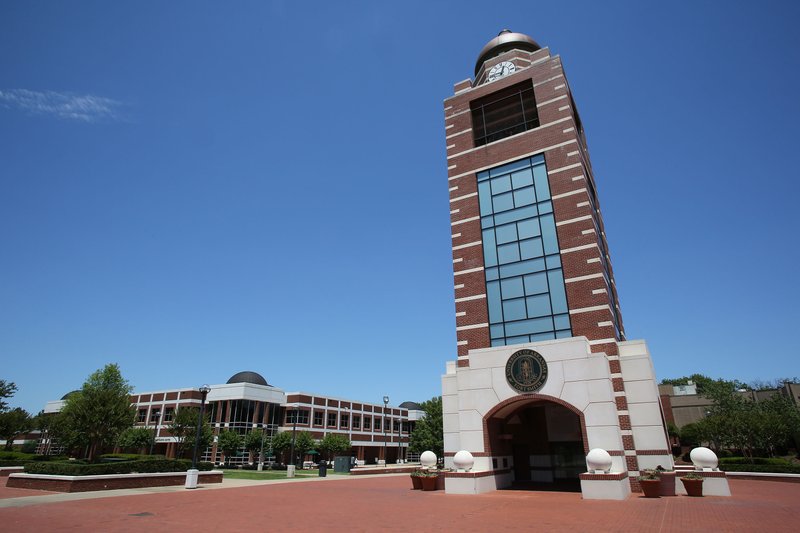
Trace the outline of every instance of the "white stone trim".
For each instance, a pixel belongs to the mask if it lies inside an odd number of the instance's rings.
[[[450,199],[450,203],[451,203],[468,198],[473,197],[478,195],[478,193],[477,192],[473,192],[465,195],[460,196]]]
[[[561,254],[588,249],[599,246],[596,244],[598,243],[589,243],[591,244],[582,245],[570,248],[562,249],[560,251]]]
[[[570,107],[568,104],[567,106],[563,106],[558,108],[558,111],[563,111],[569,109]],[[566,154],[569,155],[571,154]]]
[[[457,341],[457,346],[461,346],[469,344],[468,343],[468,341],[464,340],[462,341]]]
[[[457,167],[457,165],[453,164],[455,165],[451,165],[447,167],[449,171],[450,170],[451,170]]]
[[[565,84],[560,84],[562,85],[559,85],[555,87],[554,86],[554,90],[557,90],[565,87]],[[550,79],[554,79],[556,78],[552,78]]]
[[[581,175],[576,176],[571,178],[573,182],[574,181],[578,181],[586,178],[585,177],[585,176],[581,174]]]
[[[582,235],[586,235],[588,234],[595,233],[595,229],[594,228],[590,228],[592,229],[582,230]]]
[[[559,78],[563,77],[563,73],[558,75],[554,76],[547,79],[541,82],[534,84],[534,87],[536,87],[550,82]],[[558,90],[557,89],[565,87],[564,83],[561,85],[554,88],[554,89]]]
[[[466,312],[465,312],[461,311],[463,312],[458,312],[454,315],[457,317],[465,316],[466,314]]]
[[[564,225],[591,219],[593,217],[590,215],[583,215],[585,216],[577,217],[575,218],[562,221],[556,223],[556,226],[562,226]]]
[[[575,206],[578,207],[582,207],[589,206],[590,204],[590,202],[586,201],[575,204],[577,205]]]
[[[461,236],[463,234],[459,233],[453,233],[455,234],[451,234],[451,238],[454,239]]]
[[[599,327],[611,327],[613,326],[613,322],[609,321],[605,321],[601,322],[598,322],[597,325]]]
[[[466,133],[472,131],[472,128],[468,128],[466,129],[453,134],[446,136],[446,140],[450,140],[449,139],[459,135],[465,134]]]
[[[604,339],[600,339],[594,340],[589,341],[589,345],[593,345],[612,344],[617,342],[616,339],[612,338],[608,338]],[[615,377],[620,377],[623,375],[619,374],[611,374],[612,378]]]
[[[449,188],[449,192],[451,192],[458,189],[460,187],[456,186],[454,186]]]
[[[570,128],[565,129],[561,132],[564,133],[568,133],[574,131],[575,128],[574,127],[570,127]]]
[[[450,212],[451,216],[452,214],[456,214],[460,212],[460,209],[453,209],[455,210],[451,210]]]
[[[556,195],[554,195],[550,199],[554,200],[582,193],[587,191],[588,190],[584,187]]]
[[[562,95],[555,98],[545,101],[541,103],[537,104],[537,108],[540,108],[548,104],[567,98],[567,95]]]
[[[457,303],[461,302],[477,300],[486,298],[486,294],[480,294],[476,295],[459,298],[456,298],[455,301]]]
[[[463,284],[458,284],[454,285],[454,290],[458,290],[459,289],[464,288],[465,285]]]
[[[480,324],[475,324],[464,326],[460,326],[456,328],[457,331],[461,331],[475,329],[486,328],[490,327],[488,323],[482,323]]]
[[[457,145],[453,144],[451,144],[446,146],[446,149],[450,149],[455,147]]]
[[[446,125],[446,129],[445,127],[446,130],[454,127],[456,125],[450,124],[452,125]]]
[[[600,262],[600,258],[589,258],[591,259],[587,259],[586,262],[587,264],[598,263]]]
[[[583,308],[573,309],[569,310],[569,314],[577,314],[596,311],[606,309],[611,310],[609,304],[602,304],[604,305],[592,306]]]
[[[463,261],[463,258],[457,258],[452,260],[453,264],[458,263]]]
[[[597,294],[607,293],[607,289],[603,288],[599,289],[594,289],[592,290],[592,294],[596,295]]]
[[[580,152],[578,151],[572,151],[574,152],[569,152],[568,151],[567,156],[572,156],[579,155]]]
[[[596,274],[591,274],[582,276],[578,276],[573,278],[569,278],[565,279],[565,283],[569,283],[586,280],[591,279],[600,278],[604,277],[602,273],[594,273]]]
[[[506,137],[478,147],[472,148],[446,157],[449,160],[474,151],[479,150],[492,145],[503,142],[513,137]],[[536,128],[525,131],[538,131],[572,119],[572,117],[568,116],[551,122],[546,124],[543,124]],[[491,168],[501,165],[501,162],[491,166],[486,168]],[[539,150],[533,153],[541,152],[544,150]],[[513,159],[516,160],[520,158],[518,157]],[[452,168],[454,167],[448,167],[448,170]]]
[[[457,221],[451,222],[451,226],[453,226],[473,221],[479,220],[480,219],[479,215],[474,217],[466,218],[467,219],[462,219]]]
[[[574,164],[573,164],[558,168],[554,169],[548,171],[548,175],[552,175],[558,173],[574,168],[580,167],[582,163],[576,163]]]
[[[454,251],[466,248],[477,246],[482,244],[482,241],[478,240],[480,241],[476,241],[469,243],[455,246],[451,249]]]
[[[516,161],[523,158],[532,156],[562,147],[571,144],[577,144],[577,139],[570,139],[570,140],[551,146],[541,149],[529,152],[525,154],[521,154],[512,158],[487,166],[477,168],[471,171],[455,175],[448,178],[448,180],[454,180],[470,174],[476,173],[508,163]],[[501,140],[494,142],[503,142]]]
[[[454,276],[481,271],[483,271],[485,267],[475,267],[477,268],[468,269],[454,272]]]

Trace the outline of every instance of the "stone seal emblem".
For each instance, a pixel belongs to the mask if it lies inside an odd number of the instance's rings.
[[[535,392],[542,388],[546,382],[548,374],[548,370],[546,362],[540,354],[532,350],[526,349],[522,349],[517,351],[511,355],[506,365],[506,377],[507,381],[512,388],[519,392],[526,393]]]

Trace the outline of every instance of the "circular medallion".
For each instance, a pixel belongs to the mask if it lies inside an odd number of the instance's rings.
[[[532,350],[526,349],[522,349],[512,354],[506,365],[506,375],[507,381],[512,388],[519,392],[527,393],[531,392],[535,392],[542,388],[547,379],[548,371],[546,362],[540,354]]]

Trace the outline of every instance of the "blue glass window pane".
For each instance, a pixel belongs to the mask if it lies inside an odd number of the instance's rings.
[[[534,335],[531,336],[531,340],[534,341],[551,340],[555,339],[555,334],[551,332],[547,332],[549,333],[542,333]]]
[[[543,165],[538,165],[533,168],[534,179],[536,190],[537,198],[541,201],[550,199],[549,186],[548,184],[546,167]]]
[[[548,294],[540,294],[542,295],[533,296],[526,298],[528,313],[528,318],[533,318],[552,314],[551,313],[550,299]]]
[[[511,175],[512,185],[514,189],[517,189],[528,186],[533,185],[533,177],[532,173],[530,169],[525,169],[525,170],[517,172]]]
[[[547,272],[549,282],[553,313],[564,313],[568,312],[562,270],[558,269]]]
[[[513,209],[513,197],[511,192],[492,197],[494,212],[508,211],[507,210]]]
[[[512,172],[521,169],[526,168],[530,166],[530,159],[527,158],[522,160],[511,163],[492,169],[490,169],[490,173],[493,177]]]
[[[513,337],[506,339],[506,345],[522,344],[530,342],[528,336],[515,336],[517,337]]]
[[[497,254],[500,265],[513,262],[520,260],[519,251],[519,245],[515,242],[514,243],[503,245],[497,247]]]
[[[478,192],[480,208],[480,213],[483,217],[483,215],[492,215],[492,210],[491,195],[489,182],[483,182],[478,184]]]
[[[520,207],[532,204],[536,201],[533,187],[530,187],[518,190],[513,192],[514,198],[514,202],[516,207]]]
[[[560,268],[561,266],[560,255],[552,255],[546,257],[546,265],[548,269]]]
[[[485,276],[487,281],[496,280],[498,279],[499,275],[499,273],[498,268],[494,267],[496,268],[487,268],[485,271]]]
[[[560,339],[563,338],[568,338],[572,337],[571,331],[570,330],[567,330],[563,331],[557,331],[556,333],[556,337]]]
[[[505,321],[526,319],[525,300],[521,298],[515,300],[503,301],[503,314]]]
[[[488,229],[482,231],[483,240],[484,260],[485,266],[490,267],[497,265],[497,249],[495,241],[494,229]]]
[[[503,339],[495,339],[491,341],[491,345],[492,347],[499,346],[504,346],[505,344],[505,340]]]
[[[540,235],[540,230],[538,220],[534,219],[529,219],[517,223],[518,232],[520,240],[538,236]]]
[[[489,177],[489,172],[487,171],[482,171],[477,174],[477,179],[478,181],[482,181],[488,179]]]
[[[553,209],[552,208],[552,202],[548,201],[538,204],[539,213],[541,214],[552,213]]]
[[[501,338],[505,336],[504,333],[504,329],[502,324],[498,325],[494,325],[490,326],[490,335],[492,339]]]
[[[483,229],[488,228],[494,226],[494,217],[490,216],[486,216],[481,218],[481,228]]]
[[[531,274],[524,277],[524,286],[526,295],[531,295],[545,293],[548,291],[548,287],[546,275],[543,271],[542,273]]]
[[[564,329],[570,329],[569,314],[563,314],[561,315],[556,315],[554,318],[554,322],[555,328],[559,330]]]
[[[536,165],[539,164],[544,163],[545,159],[543,154],[538,154],[540,155],[533,156],[530,160],[532,165]]]
[[[506,192],[511,190],[511,183],[510,176],[506,175],[501,177],[492,179],[491,182],[491,186],[492,194],[495,195]]]
[[[497,323],[502,322],[502,312],[499,281],[487,282],[487,299],[490,322],[493,323]]]
[[[520,242],[520,255],[522,260],[530,259],[543,256],[544,254],[542,246],[542,238],[535,238]]]
[[[531,319],[518,322],[508,323],[506,325],[506,334],[510,336],[525,334],[531,334],[554,330],[551,316],[542,318]]]
[[[558,246],[556,234],[556,227],[554,222],[553,215],[544,215],[539,218],[542,234],[545,254],[549,254],[558,253]]]
[[[501,290],[503,299],[517,298],[524,296],[523,283],[521,276],[516,278],[507,279],[501,281]]]
[[[504,278],[522,275],[531,272],[537,272],[545,269],[544,259],[534,259],[511,265],[500,266],[500,277]]]
[[[505,244],[517,240],[517,233],[516,224],[507,224],[509,225],[500,226],[496,227],[496,235],[498,244]]]
[[[509,222],[521,220],[537,216],[538,212],[536,206],[528,206],[522,208],[516,209],[510,212],[503,213],[495,216],[495,221],[498,225],[507,223]]]

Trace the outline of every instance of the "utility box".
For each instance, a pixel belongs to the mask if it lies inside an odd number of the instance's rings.
[[[338,456],[334,458],[334,472],[350,472],[351,466],[351,458],[348,456]]]

